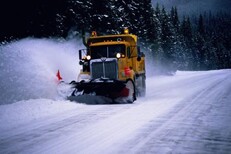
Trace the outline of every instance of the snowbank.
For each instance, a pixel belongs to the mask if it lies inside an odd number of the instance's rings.
[[[73,102],[67,101],[57,101],[46,99],[36,99],[32,100],[21,101],[11,104],[1,105],[0,108],[0,131],[15,127],[21,124],[24,124],[31,121],[39,119],[44,118],[58,114],[60,115],[60,114],[73,110],[82,106],[85,106],[82,104],[78,104]]]

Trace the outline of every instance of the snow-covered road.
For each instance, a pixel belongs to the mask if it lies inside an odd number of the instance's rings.
[[[215,71],[193,72],[179,72],[174,76],[167,76],[147,78],[147,96],[144,98],[140,98],[133,104],[106,104],[90,105],[60,100],[40,99],[28,100],[6,105],[0,105],[0,153],[68,153],[155,153],[230,153],[231,149],[231,70],[219,70]]]

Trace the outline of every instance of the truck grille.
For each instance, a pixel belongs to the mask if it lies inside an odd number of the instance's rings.
[[[107,60],[95,59],[97,60],[92,60],[91,63],[91,75],[92,79],[101,78],[101,77],[105,78],[116,79],[118,78],[117,64],[117,60],[115,59],[105,59]]]

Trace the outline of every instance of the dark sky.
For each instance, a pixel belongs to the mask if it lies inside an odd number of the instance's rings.
[[[177,10],[181,13],[194,14],[204,13],[202,12],[207,11],[216,12],[223,11],[231,13],[231,0],[152,0],[152,2],[154,6],[158,3],[161,5],[167,6],[165,7],[168,9],[169,9],[173,6],[175,6],[179,9]]]
[[[0,18],[1,22],[0,23],[0,27],[1,31],[0,36],[11,35],[15,36],[20,35],[26,35],[29,30],[30,32],[30,28],[33,29],[32,24],[33,21],[33,26],[39,25],[40,24],[41,26],[41,21],[45,21],[50,18],[54,19],[56,14],[51,12],[55,12],[55,9],[59,9],[61,0],[7,0],[5,1],[1,1],[0,4]]]

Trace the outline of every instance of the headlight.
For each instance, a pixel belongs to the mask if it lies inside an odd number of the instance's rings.
[[[119,58],[117,59],[121,58],[121,53],[117,53],[116,56],[116,58]]]
[[[90,57],[92,56],[88,55],[86,56],[87,60],[90,60],[92,58]]]

